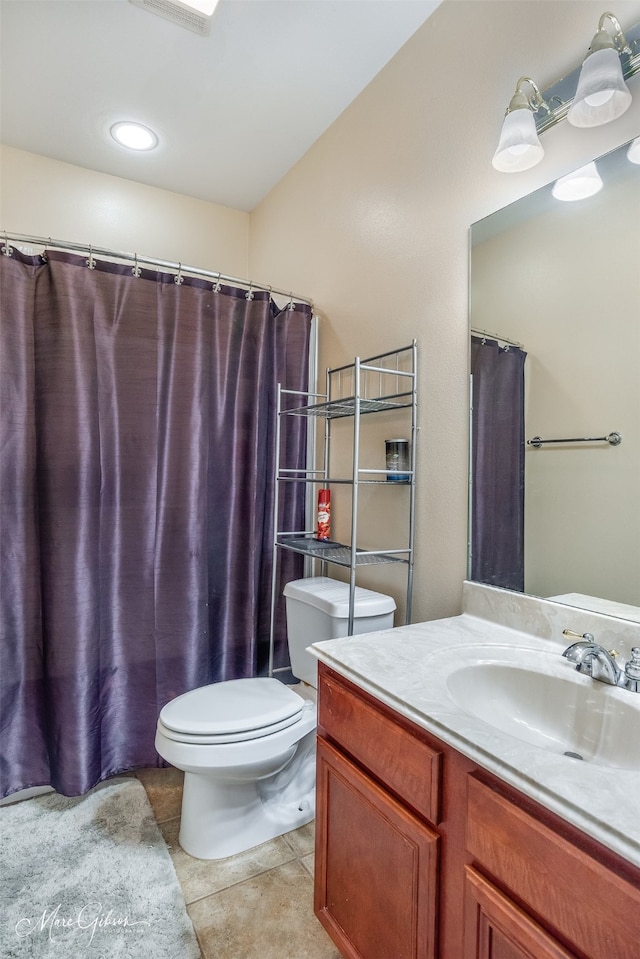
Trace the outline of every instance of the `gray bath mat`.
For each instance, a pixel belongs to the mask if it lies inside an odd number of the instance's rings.
[[[135,778],[119,778],[103,783],[81,798],[66,798],[54,793],[0,808],[0,955],[5,959],[147,959],[199,959],[200,952],[169,853],[158,828],[142,784]]]

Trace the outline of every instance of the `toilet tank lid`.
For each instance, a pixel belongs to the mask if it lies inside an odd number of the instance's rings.
[[[326,577],[309,577],[287,583],[283,589],[284,596],[312,606],[335,618],[344,619],[349,616],[349,584]],[[388,614],[396,609],[395,601],[390,596],[361,587],[355,587],[354,617],[359,618]]]

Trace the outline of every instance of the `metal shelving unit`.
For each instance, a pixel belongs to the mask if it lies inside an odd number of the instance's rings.
[[[358,568],[375,564],[404,564],[407,570],[405,623],[410,623],[413,582],[417,397],[416,383],[417,344],[414,339],[410,345],[365,359],[355,358],[353,363],[326,371],[326,390],[324,394],[299,392],[278,388],[276,441],[277,449],[274,507],[274,559],[272,580],[270,648],[270,675],[273,671],[274,624],[279,550],[291,550],[307,557],[310,564],[320,563],[322,572],[331,564],[349,569],[350,579],[348,634],[353,634],[356,576]],[[315,539],[315,530],[288,531],[278,530],[279,487],[281,483],[304,482],[312,492],[318,487],[351,486],[351,534],[349,543],[323,542]],[[376,549],[364,549],[358,546],[358,489],[363,484],[384,486],[388,488],[409,488],[408,520],[406,542],[401,546]],[[410,468],[402,472],[408,476],[408,481],[388,481],[393,472],[383,469],[360,468],[361,417],[406,409],[410,420]],[[290,469],[280,463],[281,432],[288,416],[308,417],[314,434],[312,445],[315,450],[315,423],[324,420],[324,441],[322,445],[321,464],[305,469]],[[352,470],[349,476],[331,476],[332,421],[352,417]],[[307,515],[315,520],[314,495],[307,497]]]

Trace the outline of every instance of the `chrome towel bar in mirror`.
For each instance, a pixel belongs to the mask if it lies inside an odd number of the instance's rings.
[[[533,446],[535,448],[540,448],[543,444],[562,443],[583,443],[606,442],[613,446],[617,446],[621,444],[622,440],[621,434],[617,432],[611,432],[605,436],[597,437],[564,438],[550,439],[543,439],[538,435],[527,441],[527,445]]]

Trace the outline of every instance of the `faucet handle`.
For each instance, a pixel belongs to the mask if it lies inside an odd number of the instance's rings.
[[[633,672],[633,678],[640,678],[640,647],[635,646],[631,650],[631,659],[627,664],[626,668]]]
[[[588,632],[582,633],[577,632],[567,628],[563,630],[563,636],[571,637],[579,640],[583,640],[587,643],[593,643],[595,639],[594,635]]]
[[[624,671],[625,675],[625,687],[631,691],[640,692],[640,647],[633,647],[631,651],[631,659],[626,663]]]

